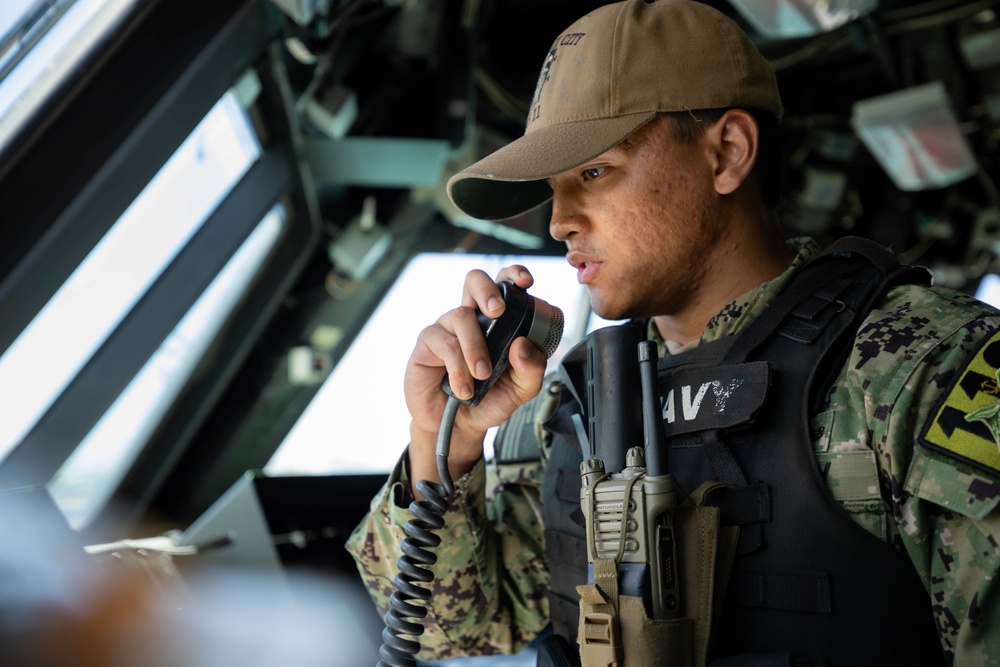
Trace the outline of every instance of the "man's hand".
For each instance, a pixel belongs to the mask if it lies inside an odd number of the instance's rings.
[[[423,479],[439,482],[436,463],[435,447],[442,416],[448,397],[440,388],[447,372],[452,391],[461,399],[472,397],[473,379],[483,380],[490,376],[492,368],[485,339],[477,319],[477,310],[492,318],[500,317],[505,308],[497,282],[509,279],[525,290],[533,284],[533,278],[525,267],[516,265],[502,269],[495,280],[480,270],[471,271],[466,277],[461,305],[445,314],[421,332],[407,365],[404,383],[405,398],[411,416],[409,457],[411,483],[416,498],[415,481]],[[501,424],[520,406],[535,396],[540,389],[546,365],[545,355],[524,336],[513,341],[510,349],[508,369],[476,408],[461,406],[455,421],[449,458],[449,470],[453,479],[457,479],[473,467],[483,454],[483,440],[488,429]]]

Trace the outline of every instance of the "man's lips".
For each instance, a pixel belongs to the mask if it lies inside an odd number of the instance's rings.
[[[581,251],[572,250],[567,253],[567,261],[578,271],[578,282],[585,285],[593,281],[602,262],[596,257]]]

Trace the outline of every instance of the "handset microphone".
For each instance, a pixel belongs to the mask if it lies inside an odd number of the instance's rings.
[[[490,318],[479,312],[477,317],[485,338],[493,368],[490,378],[474,381],[473,396],[469,399],[460,399],[451,391],[447,375],[442,381],[442,389],[449,397],[442,418],[436,450],[440,484],[421,479],[415,486],[425,498],[409,504],[414,517],[403,526],[407,536],[401,544],[402,556],[396,561],[400,572],[393,581],[396,590],[390,597],[377,667],[416,667],[414,656],[420,651],[419,638],[424,628],[419,622],[426,614],[426,604],[432,596],[429,587],[435,577],[429,567],[437,561],[436,555],[427,549],[439,546],[441,539],[435,532],[444,526],[443,518],[454,490],[448,467],[450,440],[458,408],[462,404],[472,407],[478,405],[507,368],[510,345],[517,337],[525,336],[549,358],[557,348],[563,332],[564,318],[562,311],[542,300],[528,295],[526,291],[508,280],[497,283],[507,307],[498,318]]]
[[[560,309],[539,298],[530,296],[527,291],[510,281],[503,281],[498,283],[506,308],[498,318],[490,318],[481,312],[476,315],[485,338],[493,368],[490,377],[483,380],[474,380],[472,398],[460,400],[451,390],[447,375],[442,384],[442,389],[449,395],[470,407],[478,405],[509,366],[509,348],[516,337],[525,336],[548,358],[554,353],[561,339],[564,325],[564,315]]]

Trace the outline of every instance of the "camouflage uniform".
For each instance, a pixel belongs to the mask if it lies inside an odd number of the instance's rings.
[[[859,329],[851,356],[810,424],[817,460],[835,499],[859,524],[910,557],[931,595],[931,604],[945,656],[957,664],[1000,664],[1000,594],[991,594],[1000,564],[1000,437],[1000,360],[1000,312],[963,294],[935,287],[903,286],[892,289]],[[552,406],[545,392],[521,409],[499,431],[495,447],[538,447],[539,461],[511,466],[480,462],[458,482],[445,522],[421,656],[427,659],[472,654],[509,653],[522,649],[548,624],[548,575],[544,557],[540,489],[550,440],[538,424]],[[404,456],[347,544],[376,604],[385,613],[405,523],[411,516]],[[818,250],[813,242],[794,241],[799,253],[790,270],[730,303],[710,321],[701,338],[705,343],[739,331],[771,304],[794,270]],[[662,356],[668,351],[651,326]]]

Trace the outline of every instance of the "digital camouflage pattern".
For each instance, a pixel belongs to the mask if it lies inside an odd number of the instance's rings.
[[[983,422],[999,411],[1000,375],[989,376],[991,353],[983,350],[1000,329],[1000,312],[963,294],[936,287],[903,286],[894,288],[860,327],[851,355],[810,426],[818,463],[835,499],[862,526],[909,557],[928,588],[946,662],[963,665],[1000,665],[1000,592],[993,591],[1000,566],[1000,470],[982,448],[985,438],[1000,452],[1000,441]],[[518,464],[481,463],[456,483],[456,493],[447,516],[425,634],[421,638],[424,659],[519,651],[548,624],[548,585],[539,504],[548,440],[536,425],[546,401],[539,399],[523,407],[497,434],[497,451],[529,442],[532,450],[541,439],[539,460]],[[407,519],[408,485],[402,460],[347,544],[377,606],[385,612]],[[788,271],[731,303],[711,320],[702,337],[704,343],[741,330],[771,304],[794,270],[818,251],[814,242],[799,239],[797,259]],[[961,422],[945,408],[964,409]],[[949,434],[951,448],[942,445],[942,432]],[[661,356],[667,354],[666,344],[659,340]]]

